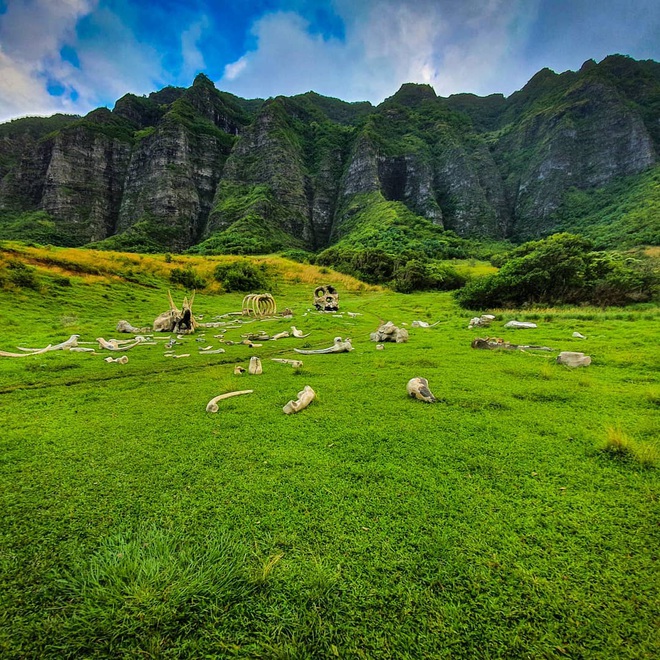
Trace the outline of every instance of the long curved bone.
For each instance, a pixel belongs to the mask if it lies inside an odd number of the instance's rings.
[[[435,403],[436,399],[429,389],[427,379],[419,377],[417,377],[410,380],[407,385],[407,391],[410,396],[419,400],[429,403]]]
[[[41,354],[52,350],[51,345],[47,346],[47,347],[30,352],[19,353],[15,353],[0,351],[0,357],[26,357]]]
[[[292,325],[291,330],[292,335],[296,338],[303,338],[308,337],[310,333],[304,334],[294,326],[293,327]]]
[[[221,400],[240,395],[248,394],[253,393],[253,390],[244,390],[242,391],[236,391],[223,394],[213,398],[208,403],[206,407],[206,412],[217,413],[219,409],[217,403]]]
[[[307,407],[316,396],[316,394],[310,386],[305,386],[303,390],[298,393],[298,400],[294,401],[289,401],[283,408],[283,413],[288,414],[296,413]]]
[[[67,350],[78,345],[78,340],[81,335],[75,334],[70,336],[70,338],[65,341],[55,345],[50,344],[46,349],[38,349],[18,347],[17,346],[18,350],[34,354],[49,351],[63,350]]]
[[[96,340],[101,348],[108,350],[115,351],[126,351],[131,349],[138,345],[143,343],[142,341],[138,341],[132,344],[127,345],[125,344],[118,344],[116,340],[110,341],[106,341],[104,338],[100,337],[96,339]]]
[[[305,350],[294,348],[294,351],[300,354],[307,354],[311,355],[316,354],[323,354],[347,352],[352,351],[353,349],[350,338],[348,338],[344,341],[339,337],[335,337],[333,346],[325,349],[313,350]]]

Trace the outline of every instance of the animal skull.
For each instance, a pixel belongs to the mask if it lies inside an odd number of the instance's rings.
[[[181,311],[177,308],[172,299],[171,292],[168,290],[168,297],[170,305],[170,309],[157,317],[152,325],[155,332],[174,332],[186,334],[193,333],[197,327],[197,323],[193,315],[192,310],[195,295],[194,291],[189,301],[186,296],[184,297]]]
[[[338,292],[332,285],[318,286],[314,292],[314,305],[318,311],[330,311],[334,312],[338,311]]]
[[[407,385],[407,391],[410,396],[419,400],[429,403],[435,403],[436,399],[429,389],[427,379],[421,377],[417,377],[410,380]]]

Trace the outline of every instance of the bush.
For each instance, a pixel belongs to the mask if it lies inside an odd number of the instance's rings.
[[[557,234],[543,240],[529,242],[494,260],[502,267],[497,274],[471,282],[455,296],[462,307],[475,310],[493,307],[515,307],[525,304],[565,304],[588,303],[603,305],[619,305],[651,299],[657,290],[658,277],[648,261],[641,259],[633,259],[617,253],[594,252],[589,241],[579,236],[568,234]]]
[[[221,264],[217,266],[214,272],[214,279],[221,283],[226,292],[246,292],[269,289],[271,285],[268,275],[268,268],[266,264],[254,264],[246,259],[242,259],[229,264]]]
[[[28,266],[19,260],[11,259],[7,265],[6,281],[18,288],[30,289],[38,291],[40,288],[40,283],[37,277],[35,268]]]
[[[448,265],[436,263],[426,263],[420,260],[412,259],[397,269],[396,276],[392,285],[395,291],[403,293],[410,293],[414,291],[431,290],[452,290],[465,286],[466,278]]]
[[[202,277],[197,274],[191,266],[184,268],[173,268],[170,274],[170,281],[174,284],[178,284],[188,289],[204,289],[207,283]]]
[[[301,249],[291,249],[280,253],[280,256],[286,259],[305,264],[305,263],[312,264],[314,263],[315,257],[314,253]]]

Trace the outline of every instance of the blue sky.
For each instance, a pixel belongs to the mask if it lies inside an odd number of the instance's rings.
[[[559,71],[578,68],[584,60],[621,52],[639,59],[660,59],[660,4],[655,0],[205,0],[0,0],[0,121],[20,116],[61,112],[85,113],[101,105],[113,106],[115,100],[128,92],[145,95],[166,85],[189,86],[197,72],[205,72],[220,88],[248,98],[300,93],[310,90],[348,100],[382,101],[405,82],[429,82],[441,96],[464,91],[481,94],[514,92],[543,66]]]

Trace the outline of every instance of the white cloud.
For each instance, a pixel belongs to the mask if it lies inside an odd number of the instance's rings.
[[[204,70],[206,66],[204,57],[199,47],[198,43],[204,31],[208,28],[210,23],[207,17],[204,14],[200,19],[196,21],[186,30],[181,34],[182,67],[180,76],[184,79],[191,79],[197,73]]]
[[[335,8],[345,24],[345,39],[327,38],[310,32],[310,26],[300,15],[290,12],[270,13],[261,18],[252,26],[258,47],[226,66],[218,87],[246,97],[296,94],[311,90],[348,100],[369,100],[376,103],[395,92],[403,82],[430,83],[442,95],[463,91],[485,93],[502,90],[501,69],[503,63],[511,64],[526,35],[525,27],[534,18],[537,0],[476,0],[472,2],[424,0],[411,1],[399,0],[335,0]]]

